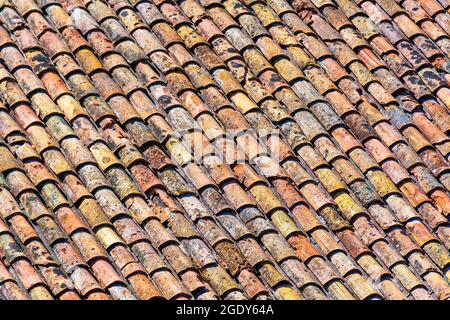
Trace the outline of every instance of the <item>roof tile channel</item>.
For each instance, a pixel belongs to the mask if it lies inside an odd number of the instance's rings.
[[[442,0],[135,0],[3,0],[0,11],[0,299],[95,299],[321,299],[450,299],[450,165],[450,43],[449,4]]]

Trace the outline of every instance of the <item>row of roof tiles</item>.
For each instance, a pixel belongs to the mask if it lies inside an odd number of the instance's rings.
[[[0,109],[2,197],[0,230],[3,260],[0,289],[5,298],[113,299],[214,299],[328,299],[448,299],[450,180],[449,100],[446,10],[437,3],[384,1],[293,1],[292,6],[286,1],[189,0],[179,1],[78,1],[20,0],[2,2],[0,14],[0,92],[4,101]],[[228,133],[240,132],[235,138]]]

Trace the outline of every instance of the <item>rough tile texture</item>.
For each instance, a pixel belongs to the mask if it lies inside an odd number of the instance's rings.
[[[0,0],[0,299],[450,299],[450,193],[450,1],[441,0]]]

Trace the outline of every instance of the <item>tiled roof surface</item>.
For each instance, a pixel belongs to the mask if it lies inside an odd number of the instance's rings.
[[[450,299],[450,165],[450,1],[444,0],[4,0],[0,2],[0,299]]]

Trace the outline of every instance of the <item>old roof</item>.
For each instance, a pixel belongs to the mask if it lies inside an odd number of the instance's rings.
[[[446,0],[0,0],[0,298],[8,299],[450,299],[450,165],[450,2]]]

